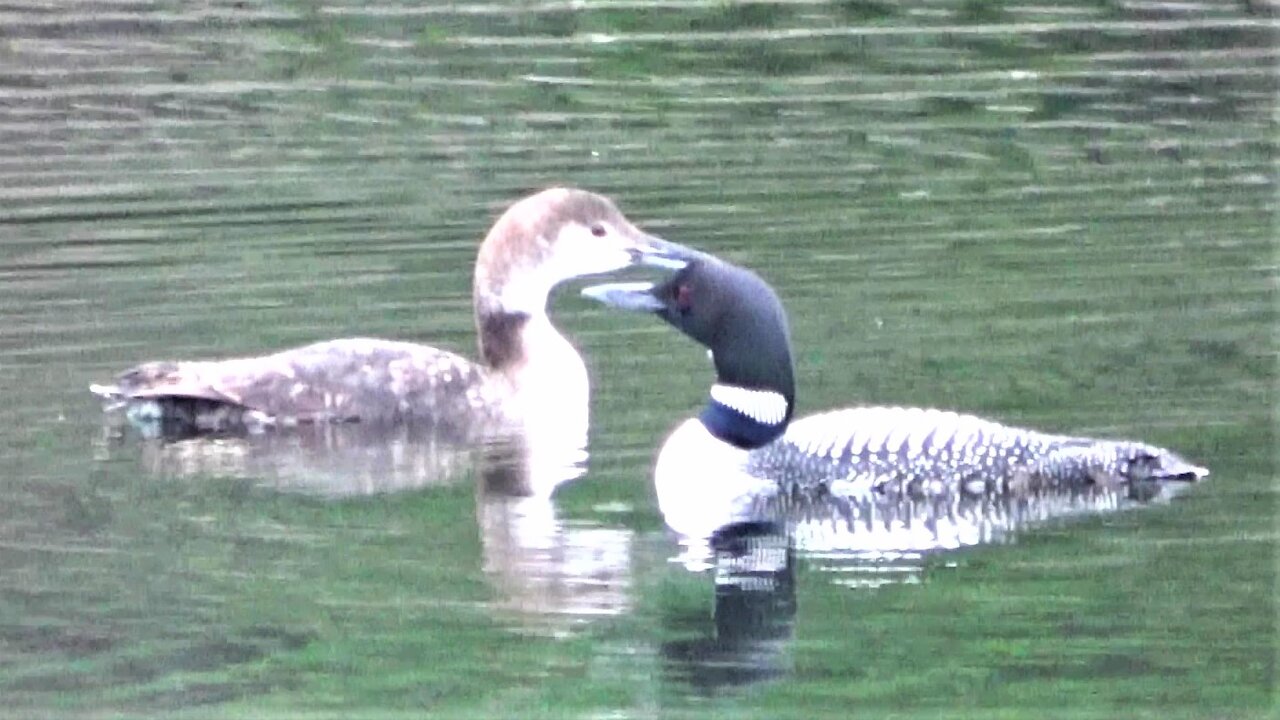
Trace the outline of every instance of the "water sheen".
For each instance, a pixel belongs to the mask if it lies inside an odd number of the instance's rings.
[[[0,70],[0,446],[0,696],[14,717],[196,716],[846,717],[853,708],[905,717],[1038,712],[1047,701],[1077,717],[1246,717],[1270,707],[1276,684],[1274,393],[1277,6],[1269,2],[886,3],[875,0],[394,3],[179,2],[21,3],[0,8],[5,60]],[[798,548],[774,526],[738,527],[694,563],[664,530],[649,481],[653,455],[664,434],[699,405],[712,378],[702,350],[653,321],[604,311],[564,292],[553,313],[588,358],[595,384],[590,468],[551,497],[510,494],[520,476],[493,456],[406,436],[370,437],[361,430],[167,445],[105,432],[87,387],[142,359],[244,355],[331,337],[365,335],[417,340],[473,355],[469,275],[476,245],[500,208],[523,193],[559,182],[609,193],[639,225],[759,270],[778,290],[792,315],[801,414],[856,403],[941,406],[1052,432],[1142,438],[1210,466],[1214,477],[1169,502],[1021,515],[1008,507],[983,510],[989,533],[921,548],[824,546],[819,527]]]

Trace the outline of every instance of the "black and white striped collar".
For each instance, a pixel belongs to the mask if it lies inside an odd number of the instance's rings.
[[[712,435],[739,448],[750,449],[765,445],[777,438],[785,431],[791,415],[790,400],[780,393],[771,390],[755,389],[717,383],[711,387],[710,399],[698,417]]]

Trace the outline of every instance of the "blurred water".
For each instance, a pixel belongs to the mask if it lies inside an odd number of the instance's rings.
[[[520,3],[58,2],[0,7],[0,389],[0,549],[0,694],[18,715],[148,714],[207,705],[208,714],[356,713],[814,716],[813,698],[928,716],[941,708],[1033,706],[1071,692],[1081,716],[1235,713],[1266,706],[1275,684],[1273,429],[1277,25],[1271,3],[699,2]],[[417,339],[471,355],[470,270],[475,246],[498,210],[523,192],[560,182],[610,193],[639,225],[761,270],[792,313],[802,412],[861,402],[945,406],[1052,431],[1138,437],[1175,448],[1214,469],[1214,480],[1168,505],[1043,527],[1005,548],[873,560],[816,552],[728,585],[668,561],[680,550],[662,529],[648,481],[653,451],[666,431],[699,404],[710,378],[702,352],[657,323],[608,314],[564,293],[554,315],[587,356],[595,378],[591,471],[551,499],[528,502],[485,491],[483,467],[449,465],[450,482],[378,484],[436,463],[434,447],[334,441],[300,455],[227,441],[218,450],[105,441],[87,386],[140,359],[243,354],[351,334]],[[772,678],[748,696],[724,688]]]

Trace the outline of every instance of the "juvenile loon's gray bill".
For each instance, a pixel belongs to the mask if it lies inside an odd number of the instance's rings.
[[[634,251],[636,260],[641,264],[673,270],[681,270],[695,260],[701,258],[706,257],[704,253],[664,239],[649,235],[645,241],[646,247]]]
[[[606,283],[589,286],[581,290],[582,296],[593,299],[615,308],[640,312],[656,312],[665,309],[665,304],[652,293],[656,285],[650,282],[627,282],[623,283]]]

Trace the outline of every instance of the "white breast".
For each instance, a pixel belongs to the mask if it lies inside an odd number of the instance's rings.
[[[772,480],[753,477],[745,471],[749,452],[734,447],[712,436],[699,419],[688,419],[676,428],[663,444],[656,463],[654,478],[659,507],[668,527],[688,538],[706,538],[717,529],[732,522],[749,519],[751,503],[762,494],[767,494],[777,487]]]

